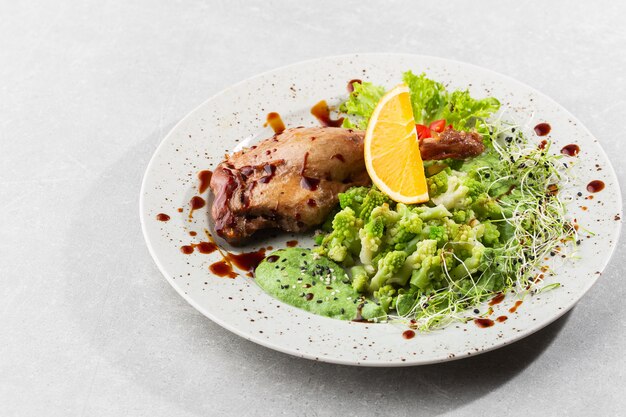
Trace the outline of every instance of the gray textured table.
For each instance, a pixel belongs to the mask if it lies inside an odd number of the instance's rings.
[[[626,27],[623,22],[626,3],[613,1],[569,2],[495,1],[473,2],[388,2],[384,7],[364,2],[189,2],[116,1],[0,3],[0,277],[1,283],[0,416],[115,416],[300,415],[304,416],[505,415],[626,415],[626,363],[625,248],[621,246],[601,279],[571,313],[533,336],[498,351],[448,364],[404,369],[364,369],[316,363],[268,350],[229,333],[196,312],[162,278],[144,246],[138,218],[138,200],[141,177],[152,152],[173,124],[208,97],[235,82],[274,67],[324,55],[372,51],[404,52],[435,55],[482,65],[521,80],[546,93],[577,115],[597,136],[613,161],[623,186],[626,182],[623,123],[626,118]]]

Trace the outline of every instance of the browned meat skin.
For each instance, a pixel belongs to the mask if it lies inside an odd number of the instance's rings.
[[[370,180],[365,168],[363,153],[364,131],[329,127],[289,129],[252,147],[228,156],[214,171],[210,185],[215,197],[211,208],[217,234],[236,245],[260,229],[277,228],[294,232],[304,231],[322,223],[337,203],[339,193],[352,186],[369,184]]]
[[[439,134],[435,134],[433,138],[420,139],[420,153],[423,160],[439,160],[448,158],[457,159],[465,159],[479,155],[485,150],[481,135],[475,132],[470,132],[458,131],[449,128]]]

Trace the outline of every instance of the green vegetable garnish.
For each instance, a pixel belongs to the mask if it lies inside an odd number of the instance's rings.
[[[476,129],[480,133],[489,133],[485,120],[500,108],[500,102],[495,98],[476,99],[471,97],[468,90],[448,92],[443,84],[427,78],[425,74],[415,75],[410,71],[403,73],[403,82],[408,85],[411,92],[411,102],[416,123],[427,125],[434,121],[444,119],[447,124],[451,124],[455,129],[462,130]],[[385,88],[368,82],[353,84],[354,90],[346,101],[340,105],[339,110],[349,116],[344,119],[343,127],[365,129],[368,121],[378,102],[385,92]]]
[[[469,319],[465,310],[499,293],[541,291],[541,282],[534,279],[541,264],[554,253],[562,254],[566,242],[575,240],[576,230],[566,218],[564,204],[552,190],[565,169],[558,155],[550,155],[547,149],[539,149],[525,138],[518,127],[488,120],[501,106],[496,98],[474,99],[467,90],[448,92],[444,85],[409,71],[402,78],[411,90],[411,99],[416,122],[425,125],[443,119],[458,130],[474,130],[483,135],[486,151],[478,157],[465,161],[448,160],[425,165],[430,201],[417,205],[396,204],[375,188],[355,187],[339,195],[340,210],[332,219],[332,230],[324,236],[315,252],[331,259],[350,269],[353,289],[374,299],[391,318],[415,321],[420,330],[442,327],[453,321]],[[344,125],[364,128],[384,89],[370,83],[354,84],[355,90],[339,108],[350,116]],[[543,292],[555,288],[560,284],[543,286]]]
[[[408,86],[411,91],[411,102],[416,123],[427,124],[435,120],[442,118],[441,115],[448,102],[448,94],[443,84],[437,82],[429,79],[423,73],[418,76],[414,75],[410,70],[403,74],[403,80]]]
[[[354,90],[350,95],[349,99],[340,105],[339,110],[349,115],[359,116],[352,121],[349,117],[344,118],[343,127],[348,128],[354,128],[365,129],[368,121],[376,106],[385,92],[384,88],[368,82],[361,83],[352,83]]]

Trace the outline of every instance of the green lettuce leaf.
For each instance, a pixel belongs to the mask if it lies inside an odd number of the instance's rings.
[[[448,124],[452,124],[455,129],[462,130],[468,130],[479,126],[483,121],[500,108],[500,102],[495,98],[491,97],[479,100],[471,97],[468,90],[463,91],[459,90],[453,92],[448,96],[447,103],[440,115]]]
[[[350,95],[348,99],[340,105],[339,110],[353,117],[345,117],[342,127],[351,128],[365,129],[370,118],[377,104],[386,91],[383,87],[367,82],[353,84],[354,90]]]
[[[447,103],[447,98],[448,94],[443,84],[427,78],[424,72],[418,76],[407,70],[403,75],[403,82],[408,85],[411,92],[411,100],[414,116],[416,123],[427,124],[433,121],[441,118],[440,115]]]
[[[488,129],[483,121],[500,108],[500,102],[494,98],[475,99],[470,96],[469,90],[460,90],[449,93],[443,84],[426,77],[425,73],[417,75],[410,71],[403,73],[403,81],[409,86],[413,112],[416,123],[427,125],[435,120],[444,119],[456,129],[461,130],[469,130],[476,129],[480,134],[488,135]],[[365,129],[370,118],[378,102],[385,93],[385,88],[368,82],[353,84],[354,90],[346,101],[340,105],[339,110],[349,116],[344,118],[343,127],[350,128]]]

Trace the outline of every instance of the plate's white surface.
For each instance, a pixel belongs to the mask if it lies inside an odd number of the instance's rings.
[[[437,58],[411,55],[369,54],[326,58],[292,65],[246,80],[214,96],[184,118],[166,137],[156,151],[146,171],[140,196],[140,215],[147,244],[158,266],[173,287],[195,308],[222,326],[254,342],[294,355],[317,360],[354,365],[397,366],[424,364],[461,358],[503,346],[539,330],[569,310],[599,278],[615,247],[620,229],[621,197],[613,169],[597,141],[572,115],[552,100],[529,87],[509,78],[475,66]],[[209,265],[221,259],[220,253],[184,255],[180,246],[207,240],[203,229],[211,229],[208,210],[195,211],[193,221],[188,219],[190,198],[197,194],[197,171],[215,168],[225,154],[273,133],[263,126],[267,112],[278,111],[288,126],[317,125],[316,120],[309,113],[310,107],[323,98],[333,105],[346,94],[346,81],[357,78],[390,87],[400,82],[402,71],[423,72],[453,88],[469,88],[474,96],[496,96],[507,110],[507,117],[524,124],[527,135],[533,138],[532,127],[543,120],[551,124],[553,130],[547,138],[553,141],[551,152],[557,152],[565,144],[576,143],[582,148],[578,158],[566,158],[564,162],[576,161],[572,179],[562,192],[573,199],[568,206],[572,218],[596,236],[583,238],[578,252],[580,260],[555,263],[556,275],[547,278],[546,282],[561,282],[562,288],[525,298],[515,314],[507,311],[516,300],[512,294],[494,308],[493,318],[506,314],[508,320],[489,328],[479,328],[470,321],[406,340],[401,336],[406,327],[390,324],[364,324],[328,319],[288,306],[266,294],[242,272],[237,279],[217,278],[208,271]],[[258,242],[259,246],[283,247],[294,235],[284,234]],[[585,184],[596,179],[602,180],[607,187],[589,200]],[[157,213],[165,213],[172,217],[168,222],[156,221]],[[305,236],[296,236],[300,244],[310,246],[311,241]]]

